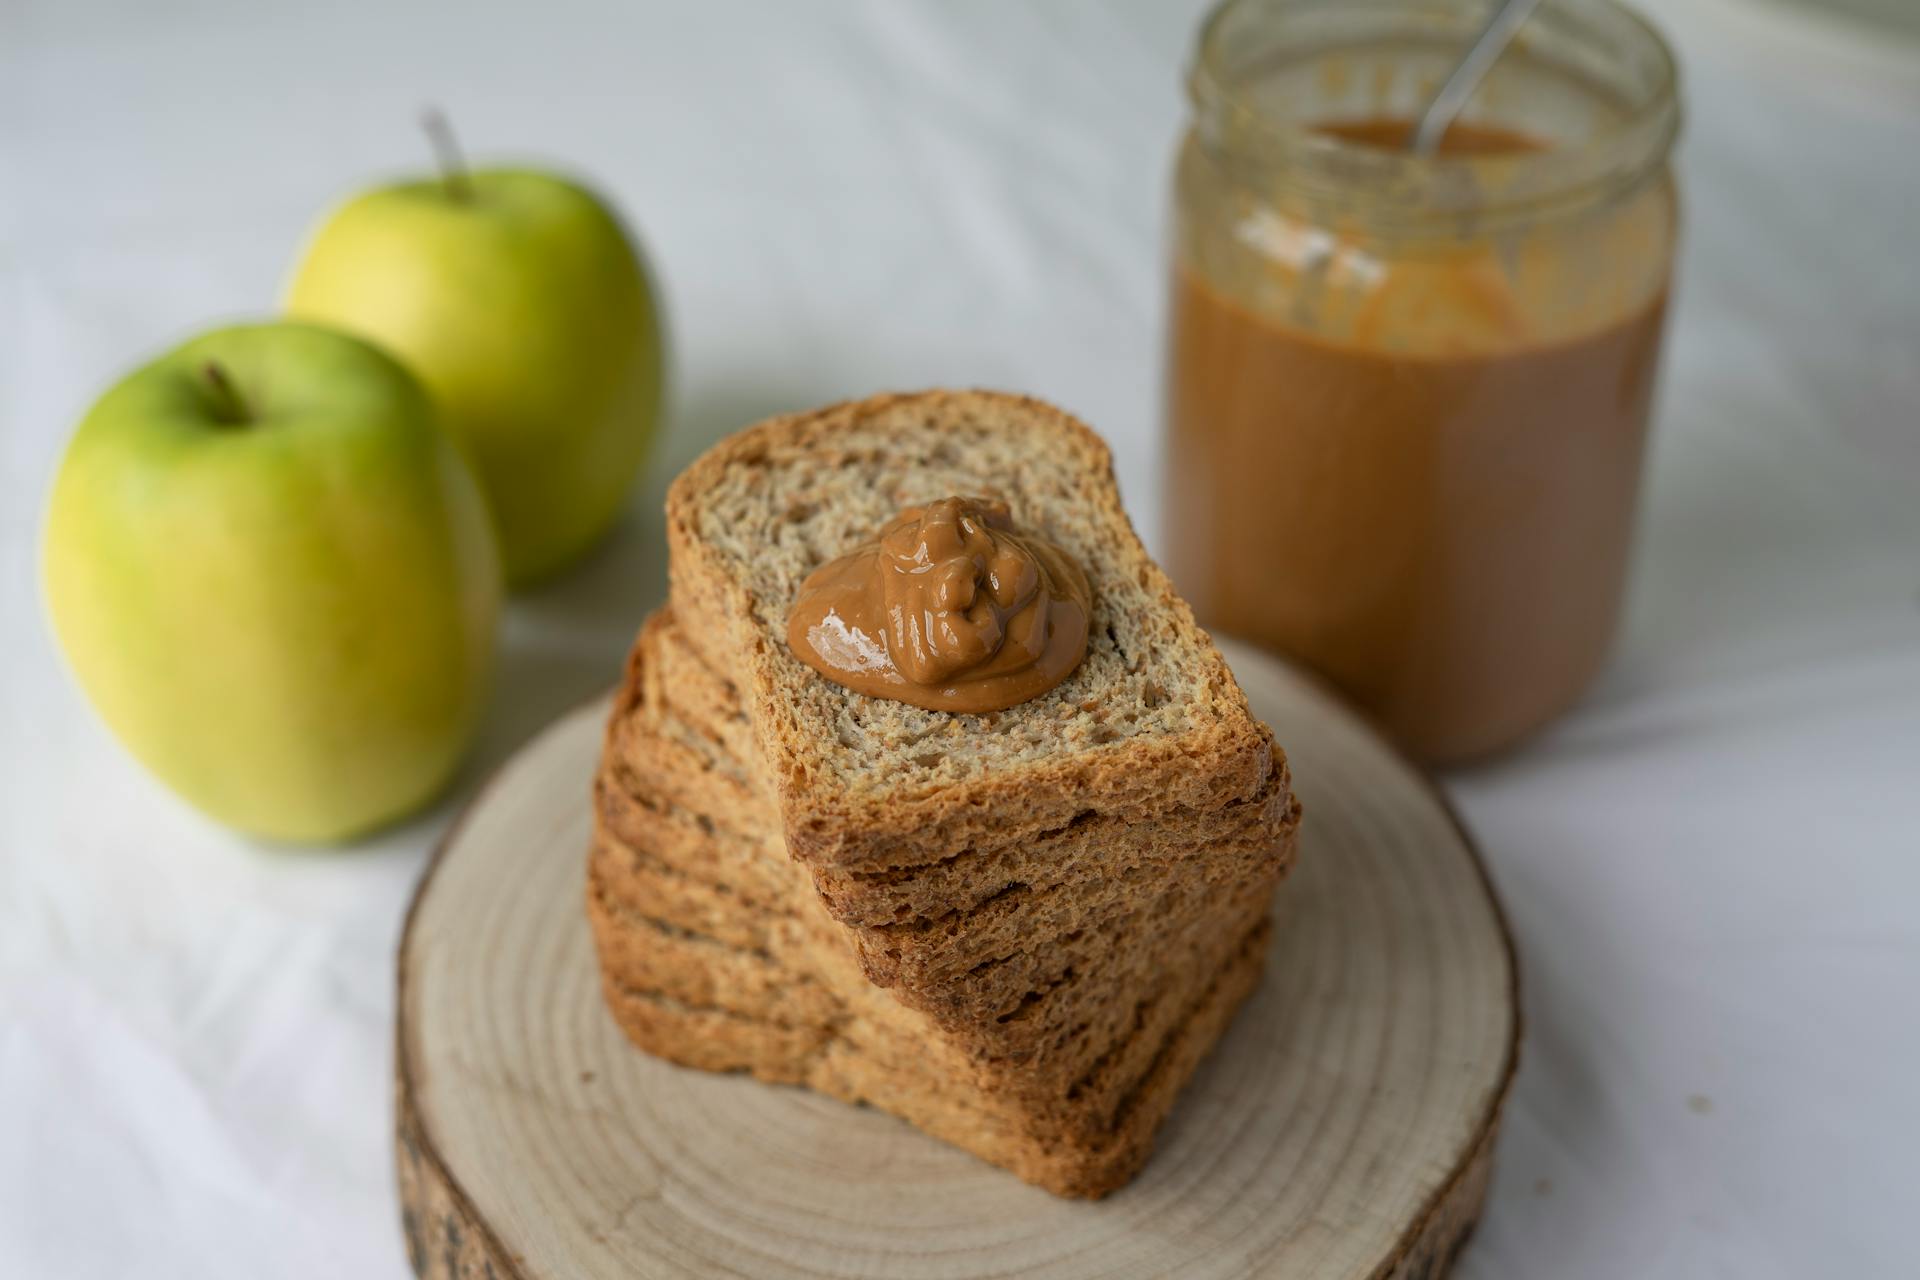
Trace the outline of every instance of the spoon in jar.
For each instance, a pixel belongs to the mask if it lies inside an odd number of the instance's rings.
[[[1410,140],[1409,148],[1415,155],[1426,156],[1433,154],[1456,117],[1478,87],[1484,76],[1505,51],[1518,29],[1537,6],[1540,0],[1501,0],[1443,84],[1427,105]]]

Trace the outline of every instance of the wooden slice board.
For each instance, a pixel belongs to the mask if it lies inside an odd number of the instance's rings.
[[[1142,1176],[1099,1203],[1061,1201],[883,1114],[789,1088],[677,1068],[632,1049],[603,1008],[583,906],[589,794],[606,707],[590,705],[549,727],[501,771],[451,831],[418,889],[400,950],[397,1051],[399,1171],[407,1246],[421,1276],[590,1280],[652,1276],[853,1277],[1425,1277],[1440,1275],[1479,1214],[1499,1109],[1515,1067],[1518,1027],[1513,951],[1482,868],[1459,825],[1428,781],[1309,679],[1247,648],[1223,644],[1253,706],[1287,749],[1305,812],[1297,870],[1277,895],[1275,938],[1263,983],[1176,1107]]]

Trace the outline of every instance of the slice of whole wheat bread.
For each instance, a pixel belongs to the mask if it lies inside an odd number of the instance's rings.
[[[1106,445],[1079,421],[1036,400],[981,391],[875,397],[760,423],[711,448],[673,483],[666,502],[673,607],[683,629],[739,689],[781,809],[788,847],[809,863],[850,868],[910,866],[1060,828],[1086,809],[1130,818],[1185,807],[1206,812],[1257,793],[1273,771],[1275,751],[1218,652],[1139,541],[1122,508]],[[957,493],[1004,498],[1017,522],[1058,544],[1084,568],[1095,589],[1087,654],[1077,671],[1051,691],[1005,711],[979,716],[932,711],[852,692],[819,676],[790,653],[785,642],[786,616],[802,581],[816,567],[867,539],[902,507]]]

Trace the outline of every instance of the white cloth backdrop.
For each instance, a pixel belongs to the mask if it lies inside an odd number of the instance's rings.
[[[365,0],[320,5],[4,0],[0,19],[0,1276],[395,1277],[405,1274],[389,1166],[391,962],[403,905],[429,845],[476,778],[553,715],[610,682],[636,623],[663,588],[657,504],[666,478],[718,433],[765,413],[884,388],[966,383],[1024,389],[1069,405],[1109,432],[1142,531],[1157,537],[1157,402],[1166,180],[1196,4],[469,4],[433,12]],[[1491,860],[1521,947],[1528,1035],[1489,1212],[1461,1267],[1465,1277],[1911,1276],[1920,1184],[1920,51],[1725,0],[1659,5],[1687,68],[1686,245],[1630,618],[1613,666],[1578,712],[1520,755],[1446,780]],[[477,154],[551,156],[592,175],[642,229],[666,285],[676,372],[669,436],[616,541],[563,584],[512,604],[496,703],[459,795],[354,853],[298,854],[253,848],[186,811],[118,751],[58,666],[37,597],[38,512],[65,433],[110,377],[203,324],[266,311],[308,220],[341,193],[425,158],[414,117],[427,101],[444,104]]]

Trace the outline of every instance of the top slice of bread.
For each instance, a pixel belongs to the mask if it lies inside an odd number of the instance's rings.
[[[984,391],[887,395],[767,420],[718,443],[675,480],[667,504],[673,607],[691,641],[737,684],[779,800],[790,850],[807,861],[834,866],[907,866],[1035,838],[1089,813],[1112,814],[1150,826],[1157,813],[1224,807],[1258,793],[1280,762],[1223,659],[1142,546],[1121,506],[1108,449],[1096,434],[1071,416],[1033,399]],[[1086,569],[1094,592],[1087,657],[1060,686],[1006,711],[978,715],[927,710],[855,693],[818,675],[792,655],[785,640],[788,611],[809,572],[868,539],[901,508],[952,494],[996,496],[1008,501],[1016,524],[1054,540]]]

